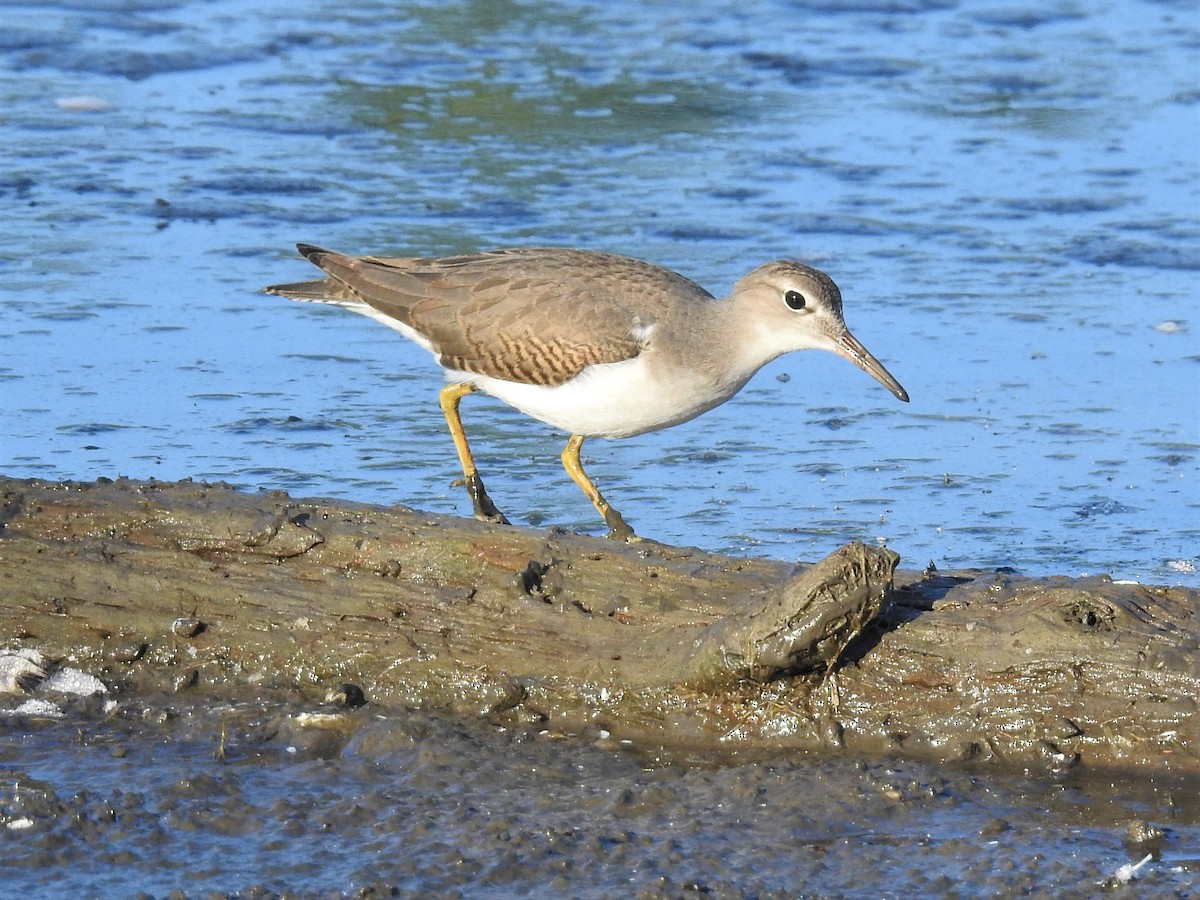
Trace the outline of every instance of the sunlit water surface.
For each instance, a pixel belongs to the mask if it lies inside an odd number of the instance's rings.
[[[441,376],[423,351],[368,319],[257,294],[262,285],[312,274],[288,253],[297,239],[354,252],[440,254],[501,245],[573,245],[637,255],[679,270],[721,295],[751,266],[786,255],[826,268],[843,287],[848,323],[913,395],[906,406],[845,362],[825,353],[790,355],[765,368],[736,400],[680,428],[623,442],[590,441],[584,459],[609,498],[645,536],[723,551],[812,560],[850,538],[887,542],[910,566],[1011,567],[1028,574],[1111,573],[1114,577],[1200,585],[1200,356],[1194,312],[1199,259],[1196,54],[1200,30],[1186,3],[1115,2],[1090,13],[1070,4],[772,3],[681,10],[676,4],[190,3],[17,4],[0,40],[3,88],[0,248],[0,472],[40,478],[185,477],[465,514],[455,458],[434,398]],[[517,522],[601,531],[594,512],[557,466],[562,436],[487,399],[463,404],[481,467],[496,502]]]

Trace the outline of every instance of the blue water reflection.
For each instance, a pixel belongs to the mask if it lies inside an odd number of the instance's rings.
[[[756,263],[787,255],[827,269],[844,289],[848,324],[911,392],[905,407],[843,360],[811,353],[772,363],[734,402],[674,431],[584,449],[593,477],[642,534],[712,549],[813,559],[847,539],[884,540],[914,566],[1011,566],[1029,574],[1109,572],[1115,577],[1200,584],[1200,355],[1195,318],[1200,168],[1193,58],[1200,28],[1183,3],[1122,2],[1092,11],[1062,4],[988,7],[950,2],[773,2],[686,10],[670,4],[465,4],[168,2],[19,5],[0,42],[5,110],[0,143],[0,471],[16,476],[196,478],[466,513],[434,394],[440,378],[422,352],[368,320],[257,295],[259,286],[309,274],[286,255],[296,239],[356,252],[444,253],[509,244],[567,244],[639,255],[684,272],[719,294]],[[590,506],[557,468],[561,437],[487,400],[463,404],[492,496],[517,521],[601,531]]]

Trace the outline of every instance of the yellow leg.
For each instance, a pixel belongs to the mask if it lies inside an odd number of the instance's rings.
[[[608,538],[631,542],[639,540],[632,529],[624,520],[620,513],[608,504],[583,469],[579,456],[584,437],[580,435],[571,435],[561,455],[561,460],[565,470],[592,503],[609,527]]]
[[[510,524],[505,516],[495,507],[487,493],[480,478],[467,442],[458,409],[460,400],[466,395],[476,390],[475,386],[469,383],[454,383],[446,386],[440,391],[439,400],[455,445],[463,472],[465,485],[473,504],[475,518],[480,520],[497,524]]]

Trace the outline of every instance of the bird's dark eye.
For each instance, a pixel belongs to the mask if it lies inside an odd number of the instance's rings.
[[[804,295],[799,292],[794,290],[785,292],[784,299],[788,307],[794,310],[800,310],[805,308],[806,302]]]

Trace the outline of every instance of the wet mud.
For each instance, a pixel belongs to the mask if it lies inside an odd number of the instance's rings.
[[[896,572],[896,553],[850,544],[811,566],[719,556],[646,542],[633,546],[560,532],[496,526],[409,510],[241,493],[220,485],[120,481],[76,484],[6,481],[0,552],[5,594],[0,621],[9,650],[68,660],[122,694],[175,689],[222,701],[269,689],[283,700],[316,700],[349,684],[376,707],[412,706],[569,736],[602,730],[641,745],[719,750],[831,749],[941,761],[985,761],[1066,771],[1080,765],[1180,772],[1197,769],[1196,700],[1199,675],[1196,591],[1089,579],[1026,579],[1002,573]]]
[[[66,722],[8,717],[0,737],[0,861],[8,889],[39,897],[50,878],[61,896],[131,896],[130,884],[147,896],[325,897],[510,896],[547,897],[844,897],[981,896],[1004,897],[1187,896],[1200,885],[1195,780],[1078,770],[1055,777],[842,753],[765,754],[647,751],[597,731],[565,741],[539,727],[506,727],[412,709],[257,703],[195,704],[175,695],[155,695],[121,702],[116,713],[85,704],[69,709]]]
[[[429,516],[413,511],[235,492],[217,484],[4,482],[0,537],[0,689],[0,861],[14,890],[38,897],[48,878],[68,893],[209,896],[888,896],[955,895],[1086,897],[1143,888],[1182,897],[1199,886],[1193,594],[1181,589],[1008,575],[895,571],[896,554],[849,544],[813,566],[718,557],[685,548],[641,546]]]

